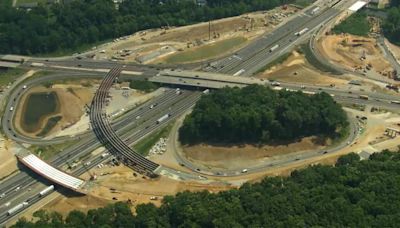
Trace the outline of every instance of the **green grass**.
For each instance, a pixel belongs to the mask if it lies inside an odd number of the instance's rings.
[[[315,0],[296,0],[293,4],[297,6],[299,6],[303,8],[304,8],[312,4]]]
[[[143,139],[138,142],[138,143],[134,145],[134,149],[139,153],[144,156],[147,156],[151,148],[158,142],[160,138],[164,138],[168,136],[173,126],[173,123],[171,123],[169,124],[160,130],[152,134],[147,136]]]
[[[27,70],[20,68],[13,68],[15,69],[10,69],[0,73],[0,86],[6,86],[10,83],[11,83],[17,79],[17,78],[21,76],[27,72]]]
[[[334,27],[332,31],[337,34],[346,33],[354,35],[363,36],[367,36],[371,28],[371,26],[368,21],[367,14],[362,12],[360,12],[352,15],[339,24]]]
[[[212,44],[190,50],[184,51],[180,53],[174,54],[166,58],[164,62],[168,64],[174,64],[188,62],[193,62],[202,60],[207,59],[218,56],[229,51],[242,44],[247,40],[242,37],[236,37],[229,39],[225,40],[216,42]]]
[[[159,88],[159,85],[156,84],[152,82],[148,81],[137,81],[131,80],[129,84],[129,87],[133,89],[134,89],[148,93],[149,92],[151,92]]]
[[[72,140],[74,141],[69,141],[64,143],[52,145],[42,146],[34,145],[28,148],[33,153],[37,155],[42,159],[46,161],[55,156],[61,152],[65,149],[69,147],[70,147],[78,142],[77,140]]]
[[[291,55],[291,53],[285,53],[263,67],[254,73],[254,75],[256,75],[265,71],[276,65],[281,64],[287,60]]]
[[[307,42],[307,44],[305,44],[301,45],[299,52],[300,52],[305,55],[305,57],[308,63],[309,63],[317,69],[323,72],[331,73],[332,74],[337,75],[341,75],[342,73],[325,63],[316,58],[312,51],[311,51],[310,47]]]
[[[17,6],[21,4],[32,3],[37,3],[35,2],[39,3],[43,3],[43,4],[47,3],[47,0],[17,0],[17,4],[16,4]]]

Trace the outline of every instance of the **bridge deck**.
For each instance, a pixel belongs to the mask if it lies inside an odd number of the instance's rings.
[[[36,173],[53,182],[60,185],[77,192],[83,193],[81,190],[84,185],[85,185],[85,181],[64,172],[50,165],[33,154],[29,154],[25,156],[18,156],[19,161],[28,167]]]

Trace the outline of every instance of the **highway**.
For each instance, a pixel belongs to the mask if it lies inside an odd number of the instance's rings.
[[[332,9],[322,8],[319,15],[310,15],[311,7],[292,20],[279,28],[270,35],[266,35],[246,48],[239,51],[234,55],[212,64],[204,70],[208,71],[234,74],[244,68],[243,76],[249,76],[267,63],[283,53],[293,47],[296,42],[290,39],[306,39],[306,36],[298,38],[293,34],[306,27],[311,30],[338,14],[340,10],[338,8]],[[96,126],[95,130],[100,129],[100,135],[113,136],[113,141],[119,149],[126,149],[125,145],[131,145],[150,133],[155,131],[183,113],[192,107],[200,97],[202,93],[196,92],[184,91],[184,96],[178,95],[172,90],[167,90],[166,95],[145,103],[134,110],[132,115],[128,115],[124,124],[117,125],[113,124],[109,128],[109,124]],[[0,194],[6,194],[0,200],[0,205],[11,202],[8,207],[0,207],[0,225],[10,218],[6,214],[7,209],[30,198],[30,205],[40,200],[37,194],[41,187],[40,182],[26,173],[21,172],[0,183]],[[84,137],[74,146],[63,151],[55,158],[50,163],[56,167],[64,168],[64,164],[71,164],[78,158],[89,155],[92,151],[101,146],[93,133]],[[115,63],[107,62],[68,60],[52,61],[40,60],[30,60],[24,65],[28,67],[31,62],[40,62],[44,64],[40,69],[56,69],[74,72],[89,72],[83,68],[102,69],[109,69],[115,66]],[[154,67],[150,68],[127,63],[124,70],[134,72],[142,72],[131,78],[142,79],[155,75],[159,70]],[[303,159],[321,155],[321,152],[314,152],[294,158],[287,158],[273,164],[277,166]],[[343,99],[351,100],[362,103],[367,102],[379,105],[383,103],[397,107],[390,103],[379,101],[380,97],[373,100],[361,100],[354,95],[347,93]],[[71,172],[75,175],[79,175],[103,161],[100,157],[95,157],[89,167],[78,166],[81,167]],[[275,50],[273,54],[266,55],[270,47],[278,42],[282,42],[279,48]],[[160,124],[155,121],[166,114],[171,114],[171,118]],[[89,71],[94,77],[105,74],[101,71]],[[101,115],[93,116],[100,122],[109,120]],[[253,172],[266,167],[254,167],[249,171]],[[8,105],[6,111],[12,106],[13,95]],[[236,170],[225,175],[239,175]],[[152,109],[148,108],[154,103],[159,104]],[[17,93],[14,97],[18,99],[21,94]],[[102,106],[98,104],[97,111],[101,110]],[[135,121],[137,116],[141,116],[139,121]],[[293,88],[300,87],[300,85],[293,85]],[[14,191],[18,186],[22,189]],[[310,89],[320,90],[310,86]],[[2,118],[6,121],[12,118]],[[324,88],[328,92],[332,89]],[[15,140],[21,140],[16,136]],[[13,117],[9,115],[4,117]],[[31,140],[27,138],[22,140]],[[352,134],[349,139],[353,138]],[[340,4],[346,1],[341,1]]]
[[[204,68],[205,71],[215,72],[219,72],[233,75],[250,76],[279,56],[288,51],[294,48],[294,46],[306,39],[310,35],[312,31],[322,26],[342,12],[342,10],[355,1],[334,1],[328,4],[324,3],[319,5],[320,9],[317,13],[312,14],[312,10],[317,7],[314,5],[308,8],[272,32],[263,36],[249,45],[240,50],[236,53],[219,61],[215,62]],[[304,29],[308,29],[305,33],[299,36],[294,34]],[[276,45],[280,45],[272,51],[271,48]]]

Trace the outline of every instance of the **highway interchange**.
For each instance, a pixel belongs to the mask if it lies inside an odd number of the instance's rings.
[[[322,5],[321,12],[316,15],[311,15],[312,6],[300,13],[287,23],[277,28],[272,34],[268,34],[233,55],[217,61],[205,67],[204,71],[234,74],[243,69],[241,76],[249,76],[266,64],[285,52],[290,50],[303,39],[310,37],[312,31],[336,16],[353,1],[339,1],[334,8]],[[177,94],[174,89],[166,89],[164,95],[147,102],[132,110],[111,123],[112,129],[108,128],[107,132],[122,140],[123,144],[132,145],[140,139],[164,126],[191,108],[201,96],[201,92],[184,89],[183,94]],[[21,143],[38,144],[51,144],[69,141],[69,136],[45,141],[27,137],[19,134],[12,125],[13,113],[9,111],[11,107],[16,107],[21,97],[26,90],[34,86],[49,80],[59,80],[67,78],[80,78],[84,77],[100,79],[104,77],[104,72],[98,71],[88,71],[83,69],[109,69],[115,67],[117,63],[85,60],[79,60],[73,59],[60,60],[43,59],[39,60],[33,59],[26,62],[24,66],[29,67],[32,62],[39,62],[45,64],[40,68],[47,69],[55,69],[59,73],[44,76],[25,81],[14,88],[10,94],[8,100],[2,120],[3,130],[7,137]],[[22,171],[1,182],[0,189],[0,194],[4,194],[0,199],[0,205],[11,204],[7,207],[0,206],[0,224],[4,223],[12,217],[7,215],[7,209],[21,202],[28,201],[30,205],[41,200],[37,193],[48,183],[41,178],[24,171]],[[74,175],[81,175],[89,169],[110,158],[108,157],[103,158],[99,155],[95,156],[88,156],[94,150],[102,146],[93,132],[87,132],[79,136],[79,142],[61,152],[49,162],[54,166],[64,169],[73,164],[76,159],[83,157],[87,158],[81,164],[69,170]],[[390,102],[399,97],[375,93],[367,93],[369,100],[359,99],[360,92],[354,91],[350,92],[342,89],[328,87],[321,90],[333,94],[336,101],[363,104],[367,104],[388,109],[398,109],[398,105]],[[314,151],[297,155],[293,157],[276,160],[266,163],[259,167],[251,167],[248,172],[256,172],[272,166],[281,166],[301,160],[322,155],[321,151]],[[131,64],[126,64],[123,71],[142,72],[133,79],[146,79],[155,75],[159,72],[158,68]],[[180,162],[194,171],[207,175],[217,175],[219,174],[200,171],[192,164],[183,159]],[[303,85],[291,83],[281,83],[281,87],[298,90],[304,90]],[[356,137],[357,128],[352,121],[352,130],[348,139],[351,143]],[[307,36],[298,37],[293,34],[304,28],[310,28]],[[155,120],[166,114],[171,114],[171,118],[158,125]],[[232,170],[222,174],[227,176],[240,175],[240,170]],[[337,147],[326,152],[331,153],[347,146],[347,140]],[[307,91],[317,92],[321,91],[320,87],[307,85]],[[274,44],[279,44],[279,48],[270,53],[270,49]],[[190,174],[185,177],[197,178],[196,174],[192,176]],[[122,77],[129,77],[129,74],[122,74]],[[101,114],[95,118],[102,118]],[[153,109],[149,107],[156,104]],[[27,89],[22,89],[25,84]]]

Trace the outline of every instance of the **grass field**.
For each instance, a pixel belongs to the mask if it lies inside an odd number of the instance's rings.
[[[361,13],[356,13],[352,15],[342,22],[336,26],[334,27],[332,31],[337,34],[346,33],[354,35],[363,36],[367,36],[371,28],[371,26],[368,21],[367,14],[365,13],[359,12]]]
[[[21,4],[32,3],[43,3],[43,4],[47,3],[47,0],[17,0],[17,4],[16,4],[17,6]]]
[[[307,61],[309,63],[317,69],[323,72],[331,73],[337,75],[341,75],[342,73],[338,71],[334,68],[316,58],[316,57],[313,53],[308,44],[302,44],[299,51],[303,54],[304,54]]]
[[[172,55],[168,57],[163,61],[164,63],[173,64],[188,62],[193,62],[202,60],[207,59],[218,56],[231,50],[247,41],[247,39],[240,37],[236,37],[229,39],[225,40],[216,42],[215,43],[196,48]]]
[[[149,152],[153,145],[155,145],[160,138],[164,138],[168,136],[172,128],[173,124],[174,123],[171,123],[169,124],[160,130],[146,137],[138,142],[134,147],[134,148],[136,151],[144,156],[147,156]]]
[[[296,5],[304,8],[310,5],[315,1],[313,0],[296,0],[294,3],[294,5]]]
[[[70,147],[78,142],[77,140],[72,140],[74,141],[69,141],[61,144],[57,144],[45,146],[42,146],[34,145],[29,148],[29,150],[38,156],[45,161],[48,160],[54,156],[61,152],[65,149],[69,147]]]
[[[266,65],[256,72],[253,74],[256,75],[265,71],[276,65],[281,64],[287,60],[291,55],[293,53],[284,53],[284,54],[280,56],[271,62]]]
[[[27,70],[19,68],[14,68],[16,69],[7,70],[3,72],[0,72],[0,86],[6,86],[10,83],[17,79],[17,78],[21,76],[27,72]]]

